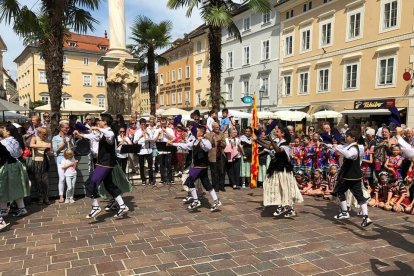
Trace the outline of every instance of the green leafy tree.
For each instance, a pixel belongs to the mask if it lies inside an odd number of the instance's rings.
[[[137,16],[131,28],[132,32],[130,38],[135,43],[127,46],[128,48],[139,62],[135,69],[138,71],[148,73],[148,86],[150,98],[150,113],[155,116],[156,110],[156,79],[155,66],[156,64],[161,65],[168,64],[168,60],[156,53],[157,50],[164,48],[170,45],[172,26],[172,21],[162,21],[158,24],[154,22],[148,17],[140,15],[141,16]]]
[[[221,45],[222,28],[227,28],[241,43],[241,35],[236,25],[233,20],[234,11],[245,4],[255,12],[267,12],[271,10],[271,0],[245,0],[240,3],[230,0],[211,0],[207,1],[199,0],[168,0],[167,5],[170,9],[187,8],[186,15],[190,17],[194,8],[200,8],[200,13],[202,18],[208,26],[209,30],[208,37],[210,61],[210,88],[211,92],[212,108],[216,110],[220,109],[221,101],[221,95],[220,90],[222,66],[221,51],[222,50]]]
[[[71,30],[77,33],[85,33],[89,30],[94,31],[94,24],[99,23],[92,16],[88,10],[95,10],[99,8],[100,0],[42,0],[38,1],[39,10],[35,11],[32,7],[21,5],[18,0],[0,0],[0,21],[5,23],[11,25],[16,34],[23,38],[25,45],[32,44],[38,46],[44,57],[46,77],[47,81],[50,98],[52,118],[52,127],[56,127],[59,115],[62,98],[63,72],[64,40]]]

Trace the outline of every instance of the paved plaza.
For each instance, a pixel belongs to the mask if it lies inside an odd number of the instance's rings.
[[[337,222],[332,219],[339,207],[334,203],[317,198],[306,197],[304,204],[297,206],[299,216],[291,219],[276,219],[261,211],[262,189],[234,191],[230,189],[219,194],[223,204],[222,211],[213,213],[208,210],[208,201],[203,201],[203,206],[197,212],[189,213],[181,202],[185,194],[177,184],[175,188],[161,187],[159,191],[148,188],[142,193],[142,186],[136,186],[132,193],[125,195],[131,211],[126,219],[112,219],[113,213],[102,212],[95,220],[84,219],[90,208],[90,201],[82,198],[72,205],[55,203],[43,209],[32,204],[29,208],[30,215],[20,219],[6,218],[11,224],[10,230],[0,233],[0,272],[2,276],[21,275],[81,276],[88,275],[212,275],[359,275],[414,275],[414,217],[370,208],[373,224],[367,230],[359,227],[361,219],[355,216],[345,222]]]

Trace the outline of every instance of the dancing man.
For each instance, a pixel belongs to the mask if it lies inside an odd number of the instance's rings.
[[[188,207],[189,210],[194,210],[201,206],[201,202],[199,201],[195,185],[196,180],[200,179],[203,186],[209,193],[214,202],[210,210],[212,211],[217,211],[222,204],[218,198],[216,192],[213,187],[209,180],[208,175],[208,167],[209,161],[208,156],[208,152],[212,147],[210,141],[204,137],[206,130],[205,126],[197,125],[197,138],[195,141],[186,143],[174,143],[168,142],[167,144],[171,145],[183,150],[192,150],[193,162],[193,166],[189,172],[189,176],[185,181],[184,185],[188,186],[190,191],[193,198],[193,201]]]
[[[346,138],[345,138],[347,145],[333,145],[337,152],[338,152],[344,156],[344,160],[339,175],[339,180],[333,191],[333,195],[339,197],[341,210],[338,215],[334,216],[335,219],[348,219],[350,216],[348,210],[348,206],[345,194],[349,189],[356,199],[361,208],[363,219],[361,226],[365,227],[369,226],[372,222],[368,215],[367,199],[363,197],[362,180],[361,160],[364,154],[364,147],[357,144],[359,134],[357,130],[351,130],[346,133]]]
[[[114,133],[110,127],[112,125],[113,119],[110,114],[103,113],[100,116],[97,127],[91,127],[91,131],[95,130],[99,131],[101,136],[99,142],[97,160],[95,168],[90,177],[90,181],[86,186],[89,195],[92,199],[92,208],[90,212],[85,218],[93,218],[101,212],[97,198],[99,197],[98,189],[101,182],[103,181],[104,187],[119,205],[119,209],[114,217],[117,218],[124,216],[129,210],[129,209],[124,202],[121,195],[122,191],[114,183],[112,179],[112,171],[116,163],[116,158],[114,141],[115,139]]]

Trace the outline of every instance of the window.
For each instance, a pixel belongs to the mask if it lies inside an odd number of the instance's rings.
[[[69,100],[71,97],[71,95],[67,93],[63,93],[62,97],[63,101]]]
[[[47,92],[43,92],[39,94],[41,98],[41,100],[44,104],[48,104],[49,102],[49,94]]]
[[[83,85],[86,86],[90,86],[92,85],[91,80],[91,75],[83,75]]]
[[[227,39],[228,38],[229,39],[234,37],[234,32],[230,29],[228,29]]]
[[[42,83],[47,83],[46,72],[44,71],[39,71],[39,82]]]
[[[176,103],[176,93],[174,92],[175,93],[171,93],[172,99],[172,105],[175,105]]]
[[[251,27],[250,25],[251,21],[250,22],[250,17],[246,17],[248,18],[244,18],[243,21],[243,31],[249,31]]]
[[[283,92],[284,96],[290,96],[291,94],[291,84],[292,76],[290,75],[286,75],[284,76],[283,77]]]
[[[174,70],[172,70],[172,82],[175,82],[176,80],[176,71]]]
[[[189,102],[190,104],[190,91],[186,91],[186,96],[185,100]]]
[[[69,85],[70,83],[70,74],[68,73],[64,73],[62,74],[63,80],[63,84],[65,85]]]
[[[260,89],[263,88],[264,88],[264,90],[263,97],[267,97],[270,95],[268,94],[269,88],[269,76],[265,76],[267,77],[261,77],[260,82]]]
[[[92,104],[92,98],[88,97],[85,97],[84,100],[84,102],[88,104]]]
[[[229,52],[227,52],[227,68],[233,68],[233,52],[231,51]]]
[[[309,72],[303,72],[299,74],[299,94],[308,94],[309,92]]]
[[[301,31],[301,51],[303,52],[310,51],[311,49],[311,28],[309,27],[305,28]]]
[[[101,45],[100,44],[99,49],[102,51],[106,51],[108,49],[107,46]]]
[[[84,65],[88,65],[89,63],[89,58],[88,57],[84,57],[83,59],[83,63]]]
[[[320,24],[321,28],[320,29],[320,40],[321,38],[320,45],[322,47],[331,46],[332,44],[333,35],[332,34],[333,30],[332,23],[332,19],[330,19],[325,21]]]
[[[182,79],[182,70],[180,67],[178,70],[178,75],[177,79],[180,80]]]
[[[318,70],[318,92],[327,92],[329,91],[329,87],[330,69],[328,68],[322,68]]]
[[[244,96],[249,95],[250,87],[250,85],[249,80],[244,80],[243,83],[243,94],[246,95]]]
[[[178,92],[177,93],[177,102],[178,104],[182,104],[182,92],[180,91]]]
[[[287,35],[289,36],[285,36],[285,56],[289,56],[293,54],[293,35]]]
[[[105,108],[105,96],[101,95],[102,96],[98,96],[98,107],[103,108]]]
[[[199,79],[202,77],[202,66],[201,62],[198,62],[196,65],[196,78]]]
[[[399,27],[400,15],[400,0],[382,0],[381,10],[382,10],[381,14],[382,30],[383,31],[391,30]]]
[[[97,86],[100,87],[104,87],[105,85],[105,81],[104,76],[99,75],[95,78],[97,78]]]
[[[70,41],[69,44],[70,47],[77,47],[77,43],[72,41]]]
[[[186,66],[185,70],[186,68],[185,75],[186,79],[190,78],[190,66]]]
[[[379,86],[393,85],[395,80],[394,81],[395,73],[395,57],[387,57],[385,58],[380,58],[378,61],[378,78],[377,76],[378,81],[377,82]]]
[[[292,18],[294,16],[294,12],[293,9],[291,10],[286,12],[286,19]]]
[[[67,63],[67,57],[65,54],[63,57],[63,62],[64,64]]]
[[[231,83],[227,83],[227,100],[232,100],[233,98],[233,84]]]
[[[163,106],[164,106],[164,94],[161,94],[160,97],[160,105]]]
[[[196,90],[196,93],[197,105],[201,105],[201,90]]]
[[[358,88],[358,73],[359,75],[358,68],[359,67],[358,63],[350,63],[345,66],[345,84],[344,86],[345,90],[354,90]]]
[[[263,12],[262,19],[262,23],[265,24],[269,23],[270,22],[271,14],[269,10],[268,12],[264,13]]]
[[[196,45],[196,49],[197,53],[200,53],[202,49],[202,45],[201,41],[197,41]]]
[[[308,11],[312,9],[312,1],[309,2],[304,4],[303,8],[303,12],[304,12]]]
[[[160,74],[160,85],[163,85],[164,83],[164,75],[162,74]]]
[[[362,13],[364,9],[361,8],[350,11],[348,14],[347,34],[347,38],[348,40],[352,40],[357,39],[362,37],[363,25],[363,17]]]
[[[264,40],[266,41],[262,41],[262,60],[266,60],[270,59],[270,40]]]
[[[250,62],[250,48],[249,46],[245,46],[243,49],[243,65],[248,65]]]

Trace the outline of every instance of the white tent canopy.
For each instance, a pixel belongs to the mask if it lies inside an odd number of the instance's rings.
[[[316,113],[312,114],[312,118],[317,119],[337,118],[339,119],[342,118],[342,114],[338,112],[330,110],[323,110],[325,111],[314,112]]]
[[[258,118],[261,119],[271,119],[276,118],[275,114],[273,112],[267,111],[258,111],[257,114],[258,114]]]
[[[276,116],[278,118],[285,121],[300,121],[304,119],[304,118],[308,118],[310,117],[307,113],[299,111],[294,111],[285,110],[281,111],[278,111],[274,113]]]
[[[98,106],[72,99],[67,99],[69,100],[62,101],[61,110],[61,112],[70,113],[97,113],[105,111],[105,108],[98,107]],[[45,105],[41,106],[35,108],[35,111],[41,111],[39,112],[50,111],[51,109],[50,104]]]
[[[191,114],[187,111],[182,109],[176,108],[170,108],[160,113],[163,117],[165,116],[169,116],[183,115],[188,115]]]
[[[252,118],[252,114],[250,113],[244,112],[233,110],[229,110],[229,116],[232,116],[236,118],[245,118],[249,119]],[[218,117],[222,118],[222,113],[221,111],[218,113]]]

